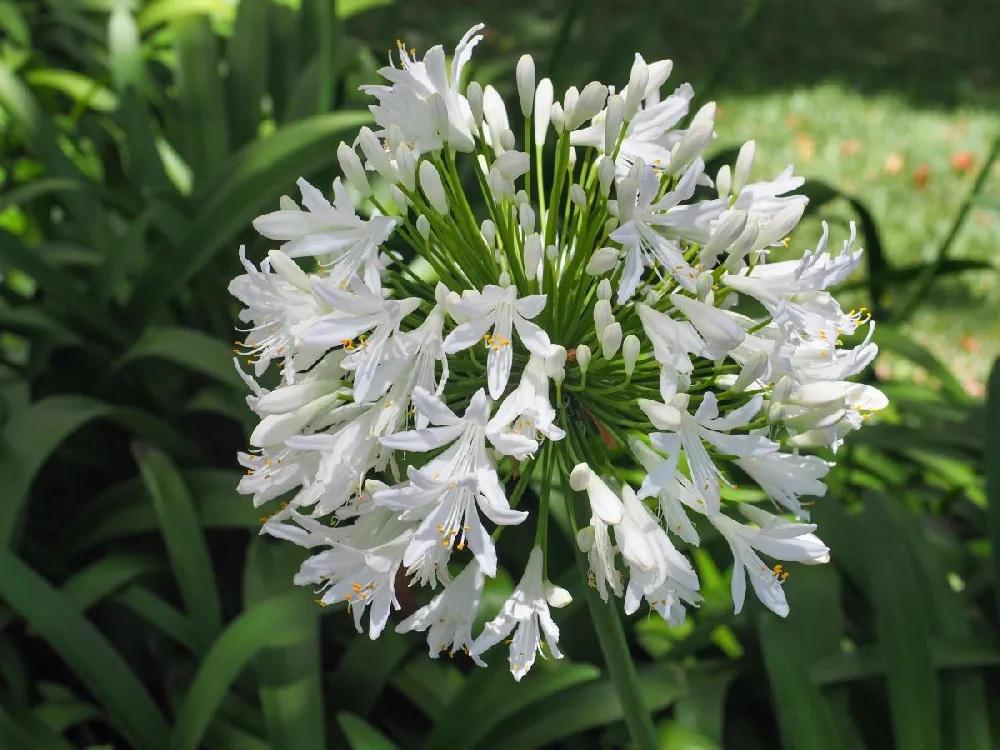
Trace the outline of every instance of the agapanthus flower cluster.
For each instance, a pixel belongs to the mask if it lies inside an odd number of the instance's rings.
[[[839,252],[829,249],[827,227],[815,247],[793,260],[781,260],[807,203],[790,168],[768,181],[753,178],[755,143],[745,143],[734,165],[707,174],[705,155],[716,136],[712,102],[691,113],[692,87],[667,87],[672,63],[635,58],[627,84],[619,90],[598,82],[567,90],[557,102],[550,79],[538,81],[529,55],[516,65],[517,100],[509,108],[495,88],[462,80],[482,25],[464,35],[449,64],[440,45],[419,57],[400,43],[397,61],[380,71],[387,84],[362,87],[372,98],[375,125],[336,150],[342,172],[329,195],[300,179],[301,202],[285,197],[253,226],[275,246],[257,267],[241,252],[246,272],[231,283],[248,330],[241,351],[253,364],[248,404],[261,419],[240,462],[247,470],[238,490],[271,507],[261,531],[313,550],[294,580],[317,590],[320,604],[346,606],[360,630],[366,613],[372,639],[384,631],[401,587],[427,587],[429,602],[397,624],[398,631],[426,631],[431,656],[463,650],[479,663],[490,648],[506,640],[512,673],[520,680],[539,655],[560,657],[554,611],[572,597],[547,579],[546,553],[551,505],[566,502],[592,585],[603,599],[620,598],[627,614],[645,605],[676,626],[700,600],[698,576],[686,553],[711,526],[733,549],[732,595],[737,613],[744,605],[747,578],[761,602],[784,617],[786,563],[826,563],[829,549],[814,534],[802,498],[822,496],[834,453],[847,434],[888,402],[877,389],[848,381],[877,355],[866,311],[845,312],[827,290],[850,275],[861,261],[853,230]],[[513,594],[480,633],[475,631],[485,580],[496,575],[504,528],[534,524],[535,545]],[[739,479],[763,489],[771,503],[734,502],[728,489]],[[273,361],[281,371],[270,391],[258,382]],[[576,524],[575,502],[591,511],[582,529]]]

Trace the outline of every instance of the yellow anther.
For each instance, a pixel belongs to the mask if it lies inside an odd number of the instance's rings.
[[[326,607],[328,605],[321,599],[317,599],[316,598],[315,603],[322,607]]]

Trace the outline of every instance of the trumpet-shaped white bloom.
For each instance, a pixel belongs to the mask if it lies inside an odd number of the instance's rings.
[[[430,658],[438,658],[443,651],[453,655],[457,651],[469,653],[473,643],[472,626],[480,605],[485,579],[484,573],[474,560],[425,606],[420,608],[397,626],[397,632],[426,631]],[[477,664],[484,665],[478,655],[473,657]]]

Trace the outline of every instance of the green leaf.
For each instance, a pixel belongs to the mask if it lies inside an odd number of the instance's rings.
[[[84,189],[85,184],[75,180],[64,178],[41,178],[22,184],[12,186],[0,196],[0,213],[12,206],[23,206],[38,197],[54,193]]]
[[[204,15],[210,16],[217,21],[232,20],[237,4],[226,0],[154,0],[144,6],[138,15],[138,24],[140,29],[145,32],[160,24],[187,19]]]
[[[678,700],[675,708],[676,724],[696,733],[707,741],[721,747],[723,743],[725,724],[725,705],[730,686],[739,673],[729,660],[715,662],[704,659],[688,673],[688,693]],[[671,736],[680,730],[672,729]]]
[[[938,686],[930,652],[930,626],[926,609],[927,592],[918,579],[904,534],[906,530],[896,521],[888,505],[893,500],[873,493],[867,496],[862,536],[869,573],[876,626],[887,667],[887,685],[894,732],[898,746],[916,750],[933,750],[941,746],[941,728]]]
[[[169,745],[170,750],[197,750],[207,728],[232,684],[252,658],[263,649],[295,642],[303,637],[304,631],[311,626],[309,618],[319,616],[318,608],[304,592],[294,590],[282,596],[269,599],[247,610],[229,625],[205,656],[177,714]]]
[[[362,719],[351,714],[342,712],[337,714],[337,721],[346,738],[351,750],[397,750],[397,746],[388,739],[378,730]]]
[[[175,327],[148,329],[139,341],[118,360],[112,369],[117,370],[134,361],[149,357],[162,358],[209,377],[226,386],[242,392],[246,387],[235,368],[232,348],[220,341],[197,330]]]
[[[302,637],[299,641],[263,650],[254,658],[254,668],[257,678],[261,708],[271,750],[321,750],[326,747],[322,683],[320,671],[322,660],[318,617],[308,616],[301,629]],[[244,603],[248,608],[288,591],[305,555],[303,549],[266,537],[258,536],[250,543],[244,573]],[[355,685],[352,680],[343,684],[351,684],[353,693]]]
[[[608,679],[573,687],[532,705],[514,715],[509,722],[492,733],[483,744],[484,750],[504,750],[508,748],[527,750],[544,747],[589,729],[621,721],[623,714],[616,690]],[[652,713],[668,706],[685,693],[685,686],[681,673],[664,664],[638,670],[638,682],[648,708]]]
[[[184,146],[182,153],[194,176],[196,186],[219,168],[230,151],[225,108],[225,93],[219,68],[218,40],[212,30],[208,19],[204,17],[192,17],[174,23],[173,28],[178,64],[177,78],[179,93],[180,123]]]
[[[0,109],[4,110],[8,123],[24,135],[29,151],[44,165],[49,177],[84,183],[88,182],[70,159],[62,152],[53,122],[41,109],[29,91],[6,65],[0,64]],[[110,246],[113,236],[95,192],[90,190],[68,192],[64,198],[66,207],[91,245],[96,248],[105,249]]]
[[[759,616],[758,626],[765,665],[772,694],[776,696],[775,706],[784,747],[800,750],[819,750],[844,747],[838,739],[838,729],[830,705],[819,689],[810,682],[805,645],[797,638],[789,636],[787,624],[768,611]],[[793,609],[791,617],[798,611]]]
[[[182,472],[182,478],[193,498],[199,523],[204,528],[242,528],[258,530],[260,512],[253,508],[249,498],[236,494],[236,487],[241,475],[231,470],[204,469]],[[114,487],[101,502],[95,501],[94,506],[101,509],[98,515],[100,520],[87,526],[73,545],[73,552],[85,550],[97,544],[157,531],[158,523],[154,511],[145,500],[144,490],[138,482],[132,481]]]
[[[118,106],[118,97],[100,82],[74,71],[43,68],[32,70],[25,74],[25,81],[32,86],[52,89],[72,98],[78,106],[90,108],[100,112],[114,111]]]
[[[0,485],[4,490],[4,502],[0,504],[0,548],[10,545],[22,509],[27,501],[30,489],[38,472],[67,437],[86,424],[96,419],[110,419],[182,456],[190,456],[191,452],[186,441],[169,426],[143,412],[110,405],[87,397],[67,395],[49,397],[15,413],[5,426],[0,438]]]
[[[166,721],[142,684],[105,637],[84,618],[69,599],[61,594],[10,551],[0,547],[0,597],[6,600],[69,666],[80,681],[103,707],[112,725],[138,750],[160,748],[168,730]]]
[[[12,710],[10,713],[0,706],[0,746],[7,748],[31,748],[31,750],[74,750],[72,746],[35,714],[29,711],[19,710]]]
[[[218,175],[192,195],[190,205],[198,209],[187,238],[179,250],[156,259],[139,282],[133,299],[132,314],[139,320],[147,320],[184,284],[200,271],[222,249],[232,250],[236,234],[251,232],[251,220],[266,210],[272,210],[278,198],[285,193],[299,176],[330,165],[335,158],[335,144],[339,138],[372,120],[369,112],[338,112],[313,117],[284,127],[265,139],[253,142],[225,162],[218,171]]]
[[[221,607],[211,559],[191,497],[180,475],[168,456],[155,448],[136,445],[134,451],[144,483],[151,498],[161,527],[171,566],[186,609],[196,624],[210,634],[220,632],[222,625]]]
[[[347,684],[352,686],[350,691],[338,697],[337,707],[348,710],[360,716],[366,716],[375,708],[380,697],[392,678],[415,645],[413,639],[404,637],[391,630],[386,630],[377,641],[366,638],[352,638],[327,684],[332,687]]]
[[[988,501],[987,530],[992,550],[993,573],[996,611],[995,616],[1000,618],[1000,461],[996,460],[1000,453],[1000,357],[994,363],[988,379],[986,398],[986,441],[985,456],[990,457],[985,461],[986,487]]]
[[[505,666],[477,670],[467,681],[439,720],[423,746],[424,750],[444,750],[464,745],[473,748],[495,728],[503,724],[520,712],[539,702],[576,686],[599,679],[601,671],[592,665],[555,662],[553,666],[539,664],[529,678],[520,683],[514,682]]]
[[[229,75],[226,86],[229,106],[229,120],[233,145],[239,147],[255,139],[258,135],[262,113],[262,101],[265,93],[268,62],[268,46],[261,41],[267,39],[271,0],[241,0],[238,6],[233,35],[229,41],[228,58]]]
[[[192,653],[200,656],[211,646],[211,639],[208,633],[200,628],[186,615],[141,585],[133,585],[115,596],[115,601],[147,621],[151,626],[186,648]]]
[[[341,20],[346,20],[366,11],[380,7],[393,4],[394,0],[337,0],[336,7],[337,14]]]
[[[858,646],[854,651],[829,656],[813,664],[809,671],[812,682],[822,686],[867,679],[884,675],[887,667],[881,645]],[[978,669],[1000,665],[1000,652],[992,643],[971,636],[963,637],[937,637],[930,642],[929,653],[934,667],[939,670],[965,670]]]
[[[922,368],[930,375],[940,381],[942,389],[958,403],[968,403],[971,399],[958,379],[951,372],[930,350],[891,327],[881,326],[875,330],[874,341],[884,350],[906,359]]]

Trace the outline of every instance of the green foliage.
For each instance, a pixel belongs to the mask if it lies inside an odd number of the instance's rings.
[[[672,631],[657,619],[625,618],[595,600],[571,604],[559,617],[567,659],[538,665],[522,684],[513,683],[500,655],[480,670],[462,655],[430,661],[419,638],[387,631],[377,643],[357,634],[340,607],[320,608],[290,582],[301,554],[256,535],[259,513],[237,494],[234,461],[250,423],[227,340],[236,321],[226,290],[241,242],[252,255],[265,249],[249,228],[300,175],[320,181],[332,177],[336,143],[370,118],[355,85],[370,78],[377,58],[355,35],[381,0],[242,0],[237,4],[212,0],[0,0],[0,273],[0,743],[3,747],[288,748],[626,747],[625,716],[593,629],[626,625],[619,652],[633,659],[637,690],[628,701],[653,711],[662,748],[988,748],[1000,738],[998,666],[1000,483],[1000,366],[993,369],[985,404],[971,398],[938,355],[909,338],[900,326],[924,300],[928,280],[983,267],[948,255],[972,205],[997,200],[982,194],[989,161],[930,263],[897,264],[871,210],[849,191],[810,181],[811,209],[820,218],[838,200],[857,218],[869,255],[868,273],[853,289],[884,316],[875,338],[883,348],[928,374],[931,385],[880,381],[893,406],[843,447],[828,495],[813,510],[833,559],[831,566],[797,570],[787,585],[793,615],[781,621],[750,602],[744,615],[731,615],[725,545],[709,536],[695,556],[707,600],[686,628]],[[592,22],[586,3],[573,2],[541,41],[561,51]],[[552,579],[575,577],[572,518],[556,517]],[[730,31],[733,50],[767,3],[753,3]],[[608,46],[593,57],[621,67],[621,49]],[[514,61],[481,57],[486,78]],[[723,54],[710,77],[726,74]],[[385,47],[381,26],[372,46]]]

